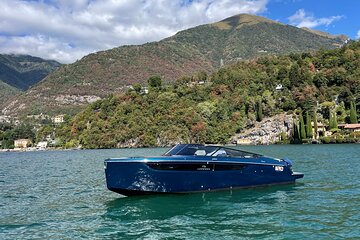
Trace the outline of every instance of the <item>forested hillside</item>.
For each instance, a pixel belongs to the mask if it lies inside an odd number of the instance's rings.
[[[187,77],[181,78],[171,84],[164,84],[159,77],[150,77],[148,81],[149,85],[149,94],[144,94],[140,85],[134,85],[134,89],[120,95],[109,95],[106,99],[90,104],[85,110],[78,114],[63,126],[58,129],[57,135],[67,147],[81,145],[87,148],[106,148],[126,146],[160,146],[183,142],[199,142],[226,143],[235,133],[240,132],[249,127],[256,121],[265,117],[285,112],[298,114],[317,112],[325,123],[333,112],[340,122],[346,122],[353,102],[359,107],[360,93],[360,42],[353,42],[346,46],[333,50],[323,50],[313,53],[292,54],[285,56],[270,56],[262,57],[256,60],[241,61],[222,68],[210,75],[203,72]],[[282,84],[282,89],[276,90],[278,84]]]
[[[153,75],[160,75],[165,82],[172,82],[181,77],[193,74],[200,71],[211,73],[223,64],[227,65],[237,61],[255,58],[270,55],[278,55],[317,50],[321,48],[330,49],[342,46],[346,39],[342,36],[332,36],[327,34],[306,30],[267,19],[262,17],[245,14],[240,14],[216,23],[199,26],[182,31],[171,37],[159,41],[136,46],[124,46],[91,54],[72,64],[63,66],[51,74],[43,81],[20,97],[9,101],[3,113],[9,115],[21,115],[47,113],[53,115],[59,113],[72,113],[77,111],[94,99],[102,98],[111,93],[126,91],[128,85],[139,83],[145,84],[147,79]]]

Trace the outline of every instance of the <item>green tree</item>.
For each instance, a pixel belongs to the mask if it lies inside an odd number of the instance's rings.
[[[32,141],[36,140],[35,139],[35,133],[32,126],[28,124],[22,124],[15,126],[15,127],[12,131],[12,136],[14,140],[17,139],[22,138],[29,139]]]
[[[357,123],[358,123],[356,111],[356,107],[354,102],[351,102],[350,105],[351,105],[350,112],[350,123],[354,124]]]
[[[262,102],[261,101],[257,102],[256,112],[257,114],[256,118],[257,116],[257,121],[260,121],[258,122],[262,121],[263,117]]]
[[[291,86],[292,87],[299,86],[300,82],[300,68],[298,64],[296,63],[294,63],[291,67],[289,73],[289,78]]]
[[[338,128],[337,121],[336,113],[330,112],[329,126],[330,130],[335,129],[337,129]]]
[[[195,77],[197,81],[205,81],[203,82],[207,81],[208,77],[206,72],[205,71],[201,71],[197,73]]]
[[[337,115],[335,111],[334,116],[334,128],[337,129],[338,127]]]
[[[160,76],[156,75],[157,76],[153,76],[149,77],[148,82],[149,87],[154,88],[161,88],[162,84],[162,80]]]
[[[314,126],[314,130],[315,136],[313,137],[317,138],[318,126],[317,121],[317,117],[316,108],[313,112],[313,116]]]
[[[308,113],[307,111],[306,113],[306,132],[307,138],[312,138],[313,136],[311,121],[311,118],[309,114]]]
[[[134,90],[136,93],[140,93],[142,88],[141,84],[137,83],[135,84],[132,85],[132,86]]]
[[[300,139],[306,139],[306,133],[304,121],[302,113],[301,112],[299,116],[300,126]]]
[[[39,142],[45,140],[48,135],[52,135],[53,133],[53,126],[51,125],[45,125],[43,126],[39,129],[38,130],[36,134],[36,142]]]
[[[281,67],[278,72],[277,75],[277,79],[281,82],[286,78],[287,78],[288,75],[288,71],[286,67]]]
[[[300,135],[298,122],[294,120],[293,122],[292,137],[292,141],[290,142],[297,144],[295,143],[299,143],[301,142],[301,138]]]
[[[327,79],[321,71],[320,73],[316,73],[313,78],[313,83],[314,81],[315,86],[319,88],[323,86],[326,86],[328,80]]]
[[[0,146],[1,148],[8,149],[13,149],[14,147],[14,141],[12,140],[2,140],[2,146]]]

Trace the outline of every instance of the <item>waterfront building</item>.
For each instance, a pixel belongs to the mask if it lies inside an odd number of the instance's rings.
[[[29,139],[16,139],[18,140],[14,140],[14,147],[17,148],[27,148],[28,145],[31,144],[31,140]]]

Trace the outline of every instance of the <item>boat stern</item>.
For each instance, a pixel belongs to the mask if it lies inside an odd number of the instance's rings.
[[[298,172],[293,172],[292,175],[295,179],[299,179],[304,177],[304,173]]]

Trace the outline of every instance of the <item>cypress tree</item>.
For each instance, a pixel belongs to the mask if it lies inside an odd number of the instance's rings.
[[[260,121],[258,122],[262,121],[263,117],[262,104],[260,100],[257,104],[257,110],[256,108],[257,112],[257,121]]]
[[[317,137],[318,128],[317,121],[317,117],[316,110],[314,110],[313,115],[314,126],[315,140]]]
[[[304,120],[302,114],[302,112],[299,117],[300,121],[300,137],[301,141],[302,139],[306,139],[306,134]]]
[[[333,123],[333,116],[331,111],[330,110],[329,117],[329,129],[333,129],[332,128],[334,124]]]
[[[353,102],[351,102],[350,105],[351,105],[350,112],[350,123],[354,124],[357,123],[358,123],[356,109],[355,103]]]
[[[299,130],[298,132],[299,128],[300,127],[298,127],[296,122],[294,120],[294,137],[293,135],[294,140],[298,140],[299,138]]]
[[[298,121],[293,121],[293,125],[292,138],[293,143],[299,143],[297,142],[301,141],[300,135],[299,132],[299,128],[297,122]]]
[[[291,137],[293,143],[296,137],[295,126],[295,122],[293,119],[293,127],[291,131]]]
[[[309,115],[307,111],[306,114],[306,132],[307,138],[312,138],[313,136],[311,121],[311,117]]]
[[[300,127],[300,122],[298,121],[296,126],[297,136],[297,141],[300,142],[301,142],[302,138],[301,140]]]
[[[335,129],[337,128],[337,124],[336,113],[334,113],[330,112],[329,127],[331,131],[331,129]]]

